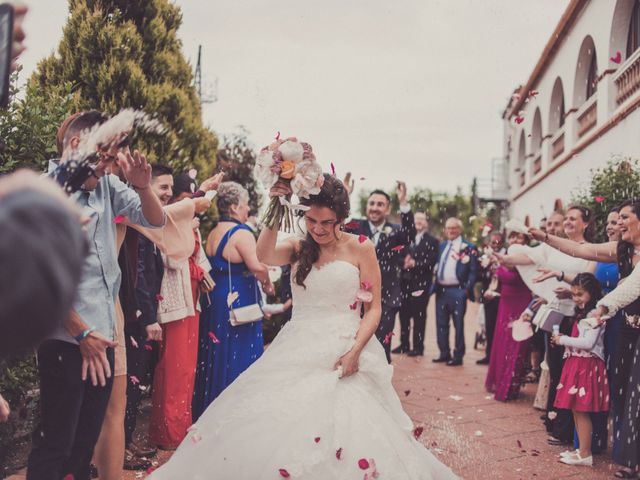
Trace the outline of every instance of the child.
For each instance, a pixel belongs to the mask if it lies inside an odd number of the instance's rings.
[[[592,428],[590,413],[609,411],[609,390],[604,359],[604,345],[603,340],[604,326],[600,327],[595,319],[586,318],[586,314],[594,309],[601,296],[600,284],[592,273],[579,273],[571,283],[572,297],[575,304],[575,313],[572,319],[572,336],[554,335],[551,340],[553,344],[565,346],[564,356],[566,359],[558,386],[554,407],[572,410],[579,439],[579,448],[574,452],[562,452],[560,461],[566,464],[592,466],[593,460],[591,450]]]

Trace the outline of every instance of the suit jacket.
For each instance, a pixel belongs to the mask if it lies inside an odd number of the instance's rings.
[[[405,255],[411,255],[417,264],[411,270],[403,270],[402,277],[402,290],[405,295],[414,292],[422,290],[428,292],[431,288],[433,276],[434,268],[438,260],[439,244],[438,240],[425,232],[418,244],[412,243],[405,250]]]
[[[474,286],[477,280],[478,270],[478,253],[475,245],[463,239],[460,253],[462,258],[455,260],[450,258],[448,261],[456,261],[456,274],[460,287],[464,289],[467,293],[467,298],[473,301],[475,300],[474,290]],[[438,256],[438,268],[442,261],[448,241],[444,241],[440,244]],[[439,285],[438,275],[436,270],[435,283],[436,291]]]
[[[380,227],[381,231],[378,243],[376,247],[376,253],[380,267],[382,279],[382,288],[381,297],[383,305],[392,308],[400,308],[402,296],[400,276],[404,262],[404,247],[408,246],[415,238],[416,233],[413,216],[413,212],[401,213],[402,225],[393,224],[386,222]],[[364,235],[371,239],[373,236],[367,219],[360,219],[350,223],[357,223],[357,226],[349,231],[358,235]]]

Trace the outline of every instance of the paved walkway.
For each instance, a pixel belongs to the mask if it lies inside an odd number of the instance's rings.
[[[463,367],[450,367],[430,362],[436,355],[436,349],[433,305],[430,305],[427,329],[426,356],[415,359],[402,355],[394,356],[394,385],[407,412],[417,425],[425,426],[421,441],[465,480],[505,479],[544,479],[579,478],[583,480],[613,478],[616,467],[610,464],[609,454],[598,457],[593,469],[567,466],[558,462],[557,455],[565,448],[548,446],[546,442],[547,435],[539,418],[540,412],[531,407],[537,385],[526,385],[520,400],[507,403],[496,402],[483,388],[487,366],[476,366],[475,361],[483,356],[484,352],[472,350],[476,326],[474,305],[469,310],[466,321],[466,336],[468,349]],[[130,480],[142,478],[144,473],[126,472],[125,479]],[[160,452],[157,460],[162,464],[170,456],[170,452]],[[23,475],[15,475],[11,480],[25,480]]]

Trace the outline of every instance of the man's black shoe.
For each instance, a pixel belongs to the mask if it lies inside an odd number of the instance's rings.
[[[481,365],[487,365],[491,362],[490,361],[489,357],[485,357],[481,359],[476,361],[476,364]]]
[[[448,361],[447,361],[446,365],[449,366],[461,366],[463,363],[462,359],[452,359]]]
[[[452,359],[449,357],[439,357],[432,359],[433,364],[434,363],[443,363],[448,362]]]
[[[410,357],[424,356],[423,355],[423,353],[415,350],[410,350],[407,355]]]
[[[392,352],[390,353],[397,354],[403,354],[408,352],[409,350],[407,347],[399,346],[390,351]]]

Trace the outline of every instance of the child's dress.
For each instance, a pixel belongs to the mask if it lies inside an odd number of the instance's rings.
[[[604,412],[609,410],[609,389],[604,359],[604,333],[605,327],[593,328],[591,324],[592,319],[584,319],[574,323],[571,336],[560,336],[560,344],[565,346],[565,361],[557,391],[554,407],[573,410],[580,412]]]

